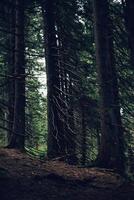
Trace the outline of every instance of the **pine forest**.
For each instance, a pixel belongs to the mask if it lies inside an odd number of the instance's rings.
[[[134,0],[0,0],[0,7],[0,200],[7,200],[119,200],[134,200],[134,194]]]

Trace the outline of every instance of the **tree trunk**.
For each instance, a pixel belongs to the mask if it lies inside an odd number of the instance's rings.
[[[123,132],[121,120],[119,101],[118,86],[117,79],[117,75],[115,67],[115,63],[113,53],[113,44],[112,37],[111,24],[109,16],[109,6],[107,0],[94,0],[93,9],[94,7],[94,14],[95,32],[96,54],[96,59],[98,70],[98,78],[100,86],[100,96],[101,100],[100,104],[101,124],[101,140],[100,149],[98,157],[98,164],[103,167],[112,168],[117,170],[122,173],[124,170],[124,145]]]
[[[86,144],[87,136],[86,123],[86,119],[85,115],[86,111],[86,106],[85,108],[84,102],[80,103],[83,105],[81,105],[82,119],[82,156],[81,161],[82,165],[85,165],[86,164],[87,150],[87,142]]]
[[[44,29],[45,47],[46,57],[47,83],[47,87],[48,93],[47,91],[48,107],[48,151],[47,153],[49,158],[57,157],[65,155],[65,146],[64,139],[62,131],[62,124],[61,122],[59,108],[60,110],[60,105],[59,101],[60,91],[57,90],[57,88],[60,89],[60,80],[59,76],[58,59],[58,48],[56,31],[55,16],[55,1],[51,1],[47,0],[42,6],[43,15],[44,21]]]
[[[9,146],[11,148],[24,149],[25,133],[25,65],[24,46],[24,9],[23,0],[16,0],[15,4],[16,8],[15,7],[16,12],[15,19],[16,21],[15,28],[15,72],[14,77],[15,75],[15,93],[14,112],[13,133]]]
[[[134,1],[132,0],[122,0],[122,2],[124,10],[125,24],[128,37],[128,45],[129,49],[128,49],[130,57],[129,63],[131,67],[132,70],[134,67],[134,20],[133,22],[134,16]],[[133,135],[130,133],[128,141],[128,147],[127,145],[128,151],[128,155],[129,169],[130,173],[133,173],[134,171],[134,156],[132,148],[131,143],[133,140]]]
[[[8,127],[9,131],[8,132],[8,142],[9,144],[12,136],[13,127],[14,113],[14,101],[15,91],[15,87],[14,80],[15,80],[13,76],[14,76],[14,72],[15,68],[14,64],[15,56],[15,7],[12,6],[10,9],[9,13],[10,31],[11,32],[9,40],[10,50],[9,56],[8,67],[9,74],[11,77],[10,79],[9,77],[8,86],[8,101],[9,107],[8,122],[9,120]]]

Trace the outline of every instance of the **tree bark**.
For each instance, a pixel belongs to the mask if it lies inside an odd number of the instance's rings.
[[[60,106],[59,97],[61,92],[56,89],[60,89],[60,80],[59,76],[58,59],[58,54],[57,37],[56,33],[55,12],[55,1],[51,1],[47,0],[46,2],[42,4],[42,8],[44,21],[44,30],[45,46],[46,60],[47,80],[47,95],[48,103],[47,101],[48,109],[48,150],[47,154],[49,158],[52,158],[61,156],[65,155],[65,143],[62,131],[62,125],[60,117],[60,110],[59,112]]]
[[[81,105],[82,117],[82,156],[81,161],[82,165],[85,165],[86,164],[87,152],[87,141],[86,143],[87,137],[86,122],[85,114],[86,112],[86,106],[84,105],[84,101],[80,103],[83,105]]]
[[[23,0],[16,0],[15,5],[16,6],[15,8],[16,12],[15,17],[16,22],[15,27],[15,64],[14,62],[15,68],[15,75],[14,73],[15,81],[15,93],[14,112],[13,131],[14,134],[13,135],[10,142],[9,147],[11,148],[24,149],[25,135],[25,65],[24,46],[24,4]]]
[[[129,61],[129,66],[130,64],[132,71],[134,67],[134,20],[133,22],[134,16],[134,1],[132,0],[122,0],[122,2],[124,10],[124,15],[126,30],[128,38],[128,45],[129,49],[128,50],[130,58]],[[133,153],[132,146],[130,145],[133,139],[133,135],[130,133],[128,140],[128,142],[129,142],[127,147],[128,153],[128,159],[129,165],[128,163],[129,167],[130,173],[133,173],[134,159]]]
[[[113,168],[122,173],[124,170],[124,142],[122,125],[121,120],[119,100],[118,86],[116,69],[115,68],[114,53],[112,37],[111,23],[109,15],[109,6],[107,0],[93,0],[94,18],[95,37],[96,51],[96,59],[98,70],[98,78],[100,86],[100,96],[101,100],[100,104],[101,124],[101,139],[100,150],[98,156],[98,164],[103,167]]]
[[[10,31],[11,32],[9,40],[10,51],[9,56],[8,67],[9,75],[12,77],[14,76],[14,72],[15,68],[14,64],[15,58],[15,8],[16,7],[12,6],[9,11],[9,15]],[[16,79],[12,78],[9,78],[8,85],[8,102],[9,106],[8,111],[9,111],[8,118],[9,123],[8,124],[8,130],[9,128],[8,135],[8,141],[10,144],[10,142],[12,135],[13,128],[14,112],[14,101],[15,91],[15,87],[14,80]]]

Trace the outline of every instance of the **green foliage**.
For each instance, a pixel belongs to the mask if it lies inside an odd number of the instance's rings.
[[[63,78],[64,86],[67,84],[68,97],[64,96],[62,100],[66,105],[63,106],[61,113],[64,129],[67,134],[63,133],[63,137],[67,137],[66,141],[71,140],[75,134],[75,136],[77,151],[76,153],[81,163],[82,151],[82,146],[85,145],[86,158],[86,162],[91,162],[95,160],[98,154],[100,135],[100,111],[98,105],[99,99],[100,101],[97,74],[97,68],[95,60],[95,48],[92,6],[91,1],[87,0],[67,0],[56,0],[55,6],[56,36],[60,41],[58,48],[58,53],[60,58],[58,63],[61,68],[60,69],[64,74]],[[46,154],[47,150],[47,138],[48,130],[46,84],[45,59],[44,61],[45,51],[43,25],[43,20],[41,8],[39,4],[41,1],[32,1],[28,0],[25,4],[25,44],[26,66],[26,147],[25,145],[26,150],[30,155],[43,158]],[[123,125],[125,134],[126,148],[127,165],[130,166],[128,170],[130,173],[133,165],[131,157],[134,156],[134,133],[133,129],[134,125],[133,117],[134,103],[134,94],[133,90],[134,84],[134,73],[133,66],[130,59],[130,51],[128,43],[128,35],[126,31],[125,24],[123,17],[123,12],[122,5],[118,2],[111,1],[110,8],[110,13],[112,21],[111,25],[113,30],[114,50],[115,60],[120,92],[120,101]],[[4,29],[4,31],[0,30],[0,85],[5,85],[0,88],[0,126],[7,127],[8,125],[7,119],[8,111],[8,106],[5,105],[8,101],[7,95],[8,91],[7,85],[5,83],[12,79],[9,76],[9,58],[11,51],[8,46],[10,37],[9,33],[4,32],[9,29],[10,21],[4,6],[3,9],[3,18],[1,15],[0,22],[1,29]],[[0,128],[0,145],[2,146],[7,143],[7,131]],[[69,80],[72,83],[70,90]],[[83,138],[87,138],[85,144]],[[71,111],[69,114],[67,106]],[[64,98],[66,98],[66,102],[64,102]]]
[[[26,99],[27,97],[26,106],[26,131],[27,135],[26,146],[29,149],[28,152],[33,155],[40,154],[40,150],[42,153],[42,151],[46,152],[47,130],[47,100],[45,94],[41,92],[46,90],[45,71],[44,52],[43,41],[43,37],[42,20],[41,11],[40,7],[35,7],[30,13],[28,9],[27,11],[26,30],[26,54],[27,52],[26,60],[27,58],[26,66],[27,70],[26,89]]]

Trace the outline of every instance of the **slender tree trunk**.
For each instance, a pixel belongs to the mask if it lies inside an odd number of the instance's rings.
[[[14,148],[20,149],[24,149],[25,133],[25,65],[24,46],[24,4],[23,0],[16,0],[15,4],[16,6],[16,13],[15,18],[16,22],[15,27],[15,64],[14,62],[15,68],[15,75],[14,73],[15,79],[15,93],[14,112],[13,133],[13,135],[10,142],[9,147]]]
[[[118,89],[117,76],[115,67],[115,63],[113,53],[112,34],[111,27],[111,23],[109,17],[109,6],[107,0],[93,0],[94,14],[95,32],[96,54],[96,58],[98,69],[98,76],[100,87],[101,107],[100,105],[101,121],[101,140],[100,149],[98,157],[98,162],[100,166],[110,168],[114,168],[122,173],[124,170],[124,145],[123,132],[120,113],[119,98]]]
[[[11,32],[9,40],[10,50],[8,66],[9,75],[13,78],[9,78],[8,85],[8,101],[9,107],[8,122],[9,120],[8,127],[9,131],[8,132],[8,143],[10,143],[10,140],[12,136],[13,127],[14,113],[14,104],[15,88],[14,80],[16,80],[12,77],[14,77],[14,72],[15,68],[14,64],[15,58],[15,7],[12,6],[10,9],[9,16],[10,20],[9,18],[10,24],[10,32]]]
[[[86,163],[86,157],[87,155],[86,156],[87,152],[87,142],[86,144],[87,137],[86,124],[86,120],[85,115],[86,111],[85,106],[83,101],[82,104],[81,108],[82,114],[82,156],[81,161],[82,165],[85,165]]]
[[[100,145],[100,132],[99,127],[96,127],[96,131],[97,141],[97,149],[99,153]]]

